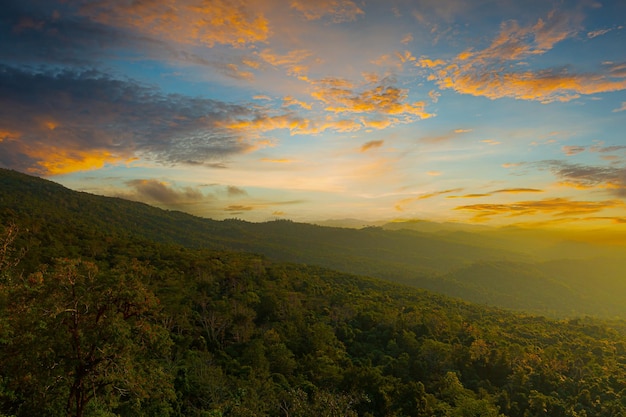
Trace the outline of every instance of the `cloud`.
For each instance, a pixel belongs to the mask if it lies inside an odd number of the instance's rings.
[[[433,68],[445,65],[446,63],[447,62],[442,59],[440,59],[432,60],[426,57],[420,57],[420,59],[414,64],[418,67],[425,68]]]
[[[616,155],[601,155],[600,158],[604,160],[612,162],[621,160],[621,157],[620,157]]]
[[[86,71],[54,70],[32,72],[7,66],[0,66],[0,125],[4,131],[11,132],[0,143],[0,164],[10,168],[42,175],[51,175],[98,168],[104,165],[130,161],[142,157],[169,164],[204,164],[215,163],[230,155],[251,151],[257,144],[220,127],[228,118],[249,117],[255,113],[250,109],[213,100],[191,98],[179,95],[167,95],[152,87],[145,86],[130,80],[118,80],[93,70]]]
[[[431,118],[433,115],[425,111],[426,103],[422,101],[410,103],[406,102],[408,95],[408,91],[391,86],[381,84],[369,89],[365,89],[361,91],[355,91],[349,82],[337,79],[331,80],[326,79],[317,83],[318,87],[311,95],[326,105],[325,110],[334,113],[351,113],[374,114],[393,116],[415,116],[421,119]]]
[[[289,112],[275,115],[261,112],[257,112],[250,118],[233,118],[224,122],[218,123],[218,126],[231,131],[235,134],[243,135],[249,138],[258,138],[257,143],[262,143],[266,146],[273,146],[273,142],[266,140],[262,142],[262,138],[261,134],[270,131],[284,129],[289,130],[291,135],[315,135],[329,130],[342,133],[350,132],[354,132],[362,129],[366,124],[375,127],[370,121],[363,120],[363,123],[357,119],[335,119],[331,117],[321,118],[307,118],[298,115],[293,112]]]
[[[626,90],[626,74],[622,73],[618,64],[606,64],[599,73],[572,73],[566,68],[550,68],[539,70],[516,71],[512,69],[514,64],[519,64],[549,51],[558,43],[575,35],[581,28],[582,16],[577,12],[565,13],[553,11],[544,19],[539,19],[534,25],[523,27],[515,21],[509,21],[502,24],[499,33],[486,48],[478,50],[468,49],[446,64],[440,63],[422,66],[433,68],[434,72],[428,77],[443,89],[451,89],[463,94],[486,97],[492,99],[509,98],[538,101],[548,103],[557,101],[568,102],[583,95]]]
[[[87,18],[75,15],[76,10],[69,5],[65,7],[64,13],[59,13],[57,9],[59,5],[52,2],[42,2],[34,0],[7,1],[0,10],[0,63],[38,64],[42,63],[80,66],[89,65],[103,57],[109,57],[121,49],[141,45],[142,50],[158,49],[155,42],[113,27],[102,25]]]
[[[482,140],[481,142],[494,146],[494,145],[498,145],[502,143],[500,142],[495,140],[487,139],[486,140]]]
[[[420,142],[430,144],[434,144],[443,143],[454,139],[457,135],[461,135],[472,131],[472,129],[455,129],[444,134],[433,136],[423,137],[419,139]]]
[[[612,166],[608,167],[600,166],[592,166],[580,164],[575,164],[555,160],[551,161],[543,161],[537,165],[549,169],[554,175],[561,179],[561,184],[567,186],[581,189],[600,188],[606,189],[616,196],[622,198],[626,198],[626,167],[620,167]]]
[[[289,200],[287,201],[268,201],[256,202],[245,204],[238,204],[230,205],[224,208],[223,211],[238,213],[260,209],[265,209],[269,207],[287,205],[294,205],[301,204],[305,202],[305,200]]]
[[[391,53],[386,53],[371,61],[374,64],[378,66],[395,68],[398,71],[402,71],[404,64],[408,62],[415,62],[416,58],[412,54],[410,51],[405,50],[403,53],[398,51]]]
[[[431,99],[433,103],[437,103],[441,95],[442,94],[434,90],[430,90],[428,94]]]
[[[426,174],[430,176],[438,176],[442,175],[442,172],[440,171],[428,171]]]
[[[199,191],[190,187],[186,187],[179,189],[175,188],[168,184],[154,179],[138,179],[125,182],[127,185],[135,190],[135,194],[130,196],[125,194],[125,198],[131,198],[136,200],[147,201],[170,206],[184,204],[188,204],[205,200],[207,198]]]
[[[572,156],[583,152],[587,149],[583,146],[562,146],[562,150],[564,154],[568,156]]]
[[[508,168],[514,168],[523,165],[522,163],[503,163],[501,166],[504,168],[510,169]]]
[[[491,217],[498,216],[514,217],[519,216],[546,214],[554,216],[560,216],[583,215],[593,214],[609,208],[623,207],[624,203],[619,200],[593,201],[574,201],[567,198],[553,198],[534,201],[527,201],[505,204],[478,204],[459,206],[454,209],[474,212],[474,221],[485,220]]]
[[[290,163],[294,162],[294,160],[286,158],[262,158],[261,160],[262,162],[279,163]]]
[[[530,192],[531,193],[538,193],[543,192],[543,190],[531,188],[510,188],[506,189],[502,189],[491,191],[492,194],[499,193],[507,193],[511,194],[526,193]]]
[[[445,198],[447,198],[451,199],[460,198],[478,198],[490,196],[492,194],[482,193],[470,193],[472,194],[467,194],[460,196],[449,196]]]
[[[608,33],[613,30],[613,28],[609,28],[607,29],[600,29],[592,31],[587,32],[587,37],[591,39],[595,38],[596,37],[604,35],[607,33]]]
[[[626,146],[624,145],[614,145],[610,146],[594,145],[589,148],[590,151],[593,152],[607,153],[612,152],[617,152],[621,150],[626,150]]]
[[[384,144],[384,140],[378,140],[374,141],[370,141],[364,144],[360,147],[361,152],[365,152],[372,149],[380,147]]]
[[[313,1],[307,0],[292,0],[291,7],[299,12],[308,20],[318,20],[328,15],[334,23],[338,23],[356,20],[359,15],[363,15],[364,11],[357,6],[352,0],[317,0]]]
[[[626,111],[626,102],[622,102],[621,106],[613,110],[613,112],[617,112]]]
[[[267,48],[258,53],[259,58],[260,58],[267,63],[275,67],[285,67],[288,75],[299,77],[305,77],[309,69],[308,65],[302,63],[313,54],[311,51],[302,49],[289,51],[287,54],[282,55],[275,52],[271,48]]]
[[[453,189],[450,189],[428,193],[422,194],[418,196],[414,197],[406,198],[398,201],[395,205],[395,211],[404,211],[406,206],[414,202],[421,200],[428,199],[442,195],[446,194],[451,193],[459,192],[463,190],[462,188],[457,188]]]
[[[248,194],[245,190],[235,186],[227,186],[227,193],[229,197],[244,196]]]
[[[407,44],[413,41],[414,39],[413,35],[410,33],[406,33],[408,34],[405,34],[400,43]]]
[[[144,35],[181,44],[202,45],[212,47],[218,44],[223,44],[238,47],[266,41],[270,34],[269,22],[259,10],[252,8],[250,3],[242,0],[211,0],[210,5],[200,0],[180,0],[174,3],[162,0],[135,2],[115,2],[103,0],[89,1],[75,1],[79,6],[79,14],[97,23],[126,29]]]
[[[283,98],[283,106],[285,107],[294,106],[298,106],[308,110],[311,110],[312,108],[311,104],[298,100],[290,96],[287,96]]]
[[[166,50],[167,58],[175,60],[184,63],[208,67],[225,76],[233,79],[250,81],[254,80],[254,73],[243,69],[241,69],[242,63],[226,62],[213,59],[208,59],[197,54],[191,53],[183,49],[173,50]]]
[[[492,195],[500,193],[512,194],[529,193],[534,193],[543,192],[543,190],[536,189],[530,188],[510,188],[506,189],[502,189],[491,191],[487,193],[476,193],[468,194],[460,196],[449,196],[445,198],[475,198],[492,196]]]
[[[247,211],[250,211],[255,209],[256,208],[252,206],[238,205],[230,205],[223,209],[223,210],[227,212],[231,212],[240,213]]]
[[[463,190],[462,188],[456,188],[454,189],[449,189],[441,191],[437,191],[423,194],[415,198],[416,200],[420,200],[432,198],[438,196],[445,194],[457,192],[459,192]]]
[[[260,133],[282,129],[288,129],[292,135],[297,134],[306,134],[317,133],[321,130],[314,125],[314,121],[298,116],[292,112],[282,114],[274,115],[263,113],[254,114],[252,118],[231,118],[219,123],[219,126],[234,132],[246,132],[251,135],[257,135]]]

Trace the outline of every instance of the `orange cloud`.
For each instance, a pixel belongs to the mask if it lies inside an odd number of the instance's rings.
[[[432,103],[437,103],[441,95],[442,94],[434,90],[430,90],[428,94],[431,99],[434,102]]]
[[[308,110],[311,110],[312,107],[311,104],[301,101],[298,100],[290,96],[287,96],[283,98],[283,105],[284,107],[293,106],[298,106]]]
[[[418,67],[427,68],[433,68],[447,64],[445,63],[447,62],[441,59],[432,60],[426,57],[420,57],[420,59],[414,64]]]
[[[417,102],[409,103],[405,102],[408,96],[407,91],[389,86],[379,85],[371,89],[365,90],[361,92],[354,92],[352,89],[326,86],[321,87],[312,93],[313,97],[327,105],[325,110],[336,113],[375,113],[389,115],[411,115],[419,117],[421,119],[432,117],[433,115],[425,111],[426,102]]]
[[[572,156],[585,151],[587,147],[581,146],[562,146],[562,150],[564,154],[568,156]]]
[[[230,205],[225,208],[224,207],[224,211],[231,212],[241,212],[254,210],[254,207],[250,206],[238,205]]]
[[[508,189],[502,189],[491,191],[487,193],[476,193],[468,194],[460,196],[450,196],[446,198],[475,198],[492,196],[494,194],[502,193],[513,194],[526,193],[530,192],[532,193],[543,192],[542,190],[529,188],[512,188]]]
[[[249,2],[242,0],[212,0],[209,5],[199,0],[183,0],[174,2],[162,0],[160,1],[123,2],[109,2],[105,1],[91,2],[82,6],[81,13],[100,23],[127,28],[162,39],[187,44],[197,44],[212,47],[217,44],[225,44],[233,46],[241,46],[266,41],[270,33],[269,22],[259,11],[251,8]]]
[[[254,74],[249,71],[244,71],[239,69],[238,65],[232,63],[224,65],[225,73],[230,76],[237,79],[247,80],[249,81],[254,79]]]
[[[396,56],[401,63],[412,62],[416,61],[416,59],[412,54],[410,51],[404,51],[404,53],[396,52],[395,53]]]
[[[626,75],[616,69],[616,64],[606,64],[602,72],[577,74],[562,70],[548,69],[536,71],[510,71],[511,65],[544,53],[552,49],[554,45],[576,34],[580,27],[581,16],[575,14],[565,15],[552,12],[545,20],[539,19],[536,24],[528,27],[521,27],[514,21],[503,24],[500,32],[486,49],[478,50],[465,50],[445,66],[441,63],[431,66],[438,69],[428,78],[437,82],[440,88],[452,89],[460,93],[497,99],[506,97],[548,103],[556,101],[567,102],[585,95],[626,90]]]
[[[246,205],[241,204],[231,205],[224,208],[223,211],[232,212],[241,212],[250,211],[258,209],[263,209],[274,206],[289,205],[300,204],[304,202],[303,200],[291,200],[287,201],[272,201],[252,202]]]
[[[0,143],[6,141],[11,141],[19,139],[21,135],[21,133],[17,131],[2,129],[0,129]]]
[[[582,93],[586,95],[607,92],[620,91],[626,89],[626,78],[615,80],[605,75],[599,74],[570,74],[565,71],[555,72],[551,70],[538,71],[528,71],[520,73],[502,72],[496,69],[475,68],[471,66],[457,69],[450,74],[445,70],[440,71],[438,84],[443,88],[450,88],[460,93],[497,99],[507,97],[518,99],[539,101],[545,103],[557,101],[566,102],[579,97]]]
[[[371,149],[377,148],[382,146],[384,143],[384,141],[382,140],[378,140],[376,141],[371,141],[366,143],[361,146],[360,150],[361,152],[365,152]]]
[[[311,133],[311,120],[305,119],[288,115],[278,115],[276,116],[262,116],[252,119],[236,120],[217,124],[218,126],[237,131],[260,132],[265,132],[280,129],[288,129],[291,134]]]
[[[501,215],[509,217],[528,215],[547,214],[555,216],[583,215],[596,213],[608,208],[623,207],[624,203],[619,200],[593,201],[575,201],[565,198],[554,198],[535,201],[525,201],[507,204],[481,204],[467,205],[456,207],[455,210],[461,210],[475,212],[474,220],[479,220]]]
[[[106,164],[113,164],[130,160],[129,158],[115,155],[108,151],[93,149],[88,150],[74,149],[62,149],[55,146],[47,146],[27,147],[22,147],[24,154],[36,161],[36,165],[27,170],[32,173],[43,175],[60,175],[80,171],[92,170],[102,168]]]
[[[245,133],[251,138],[258,138],[260,133],[282,129],[287,129],[293,135],[318,134],[327,130],[333,130],[337,132],[353,132],[362,129],[363,125],[356,120],[346,119],[335,120],[328,116],[325,120],[315,119],[311,119],[300,117],[289,113],[280,115],[259,115],[252,119],[237,119],[216,123],[218,127],[240,132]]]
[[[457,188],[455,189],[450,189],[446,190],[427,193],[414,197],[406,198],[399,201],[395,204],[395,211],[404,211],[406,205],[410,204],[417,201],[431,198],[450,193],[459,192],[463,190],[462,188]]]
[[[467,194],[460,196],[449,196],[445,198],[447,198],[451,199],[458,198],[477,198],[491,196],[491,194],[477,193],[473,193],[471,194]]]
[[[257,55],[262,59],[262,60],[275,67],[283,67],[287,69],[287,74],[298,77],[305,77],[309,69],[308,65],[304,65],[303,62],[313,54],[311,51],[305,50],[293,50],[283,55],[275,53],[272,49],[266,48]]]
[[[383,67],[393,67],[401,71],[405,63],[410,62],[414,62],[417,60],[410,51],[398,52],[400,51],[396,51],[391,54],[385,54],[376,59],[371,61],[375,65]]]
[[[313,1],[307,0],[292,0],[291,7],[304,15],[307,20],[317,20],[329,15],[334,23],[338,23],[348,21],[354,21],[360,15],[364,14],[363,10],[358,7],[352,0],[317,0]]]
[[[380,82],[380,78],[378,74],[374,72],[364,72],[360,74],[362,75],[362,76],[366,81],[367,82],[371,84],[376,84]]]
[[[360,120],[364,127],[369,128],[380,130],[384,129],[394,124],[399,123],[399,120],[396,118],[371,119],[370,119],[361,118]]]

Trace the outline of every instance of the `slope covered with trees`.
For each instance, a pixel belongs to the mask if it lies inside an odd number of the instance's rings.
[[[2,232],[0,299],[0,415],[11,416],[400,416],[613,416],[626,414],[626,325],[622,322],[605,322],[590,318],[558,321],[478,306],[413,288],[374,279],[359,277],[318,267],[274,262],[255,254],[197,249],[125,237],[108,237],[93,255],[71,260],[61,246],[47,264],[28,270],[28,253],[21,250],[22,225],[4,225]]]
[[[469,301],[563,318],[585,315],[608,317],[626,317],[624,305],[618,295],[624,290],[621,278],[626,271],[626,255],[622,246],[606,252],[609,256],[600,257],[590,250],[596,256],[587,258],[576,252],[575,260],[563,258],[565,251],[558,251],[559,257],[546,259],[535,256],[538,248],[549,252],[547,236],[525,237],[523,233],[477,233],[482,229],[452,230],[431,225],[425,229],[422,223],[379,227],[367,227],[360,230],[318,226],[287,221],[252,223],[236,220],[217,221],[151,207],[144,204],[72,191],[52,182],[11,171],[0,169],[0,220],[4,222],[17,221],[22,225],[21,246],[28,249],[29,257],[23,261],[31,269],[52,259],[61,251],[72,257],[94,257],[104,250],[107,241],[113,239],[144,239],[167,244],[179,244],[189,248],[225,249],[261,254],[275,260],[322,266],[345,272],[376,277],[462,298]],[[524,242],[515,250],[516,241]],[[418,227],[418,231],[401,228]]]

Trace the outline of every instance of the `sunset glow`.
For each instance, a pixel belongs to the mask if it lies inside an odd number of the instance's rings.
[[[257,222],[281,218],[301,221],[354,218],[370,221],[417,219],[537,227],[626,229],[626,2],[615,0],[584,1],[332,0],[265,0],[35,1],[11,1],[0,13],[0,166],[46,177],[76,190],[121,197],[217,219],[236,217]]]

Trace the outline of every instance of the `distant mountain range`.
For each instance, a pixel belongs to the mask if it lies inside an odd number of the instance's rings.
[[[380,278],[421,288],[473,302],[557,317],[568,317],[585,315],[626,318],[623,296],[626,292],[626,251],[623,246],[597,245],[574,239],[570,235],[518,229],[498,229],[476,226],[422,221],[368,224],[357,220],[328,222],[324,224],[363,224],[360,228],[331,227],[280,220],[262,223],[231,220],[218,221],[152,207],[145,204],[73,191],[53,182],[4,169],[0,173],[0,221],[4,224],[11,222],[21,225],[21,238],[29,249],[26,266],[49,261],[60,245],[69,247],[77,256],[90,257],[98,255],[98,241],[116,236],[198,248],[252,252],[279,261],[317,265],[345,272]]]

